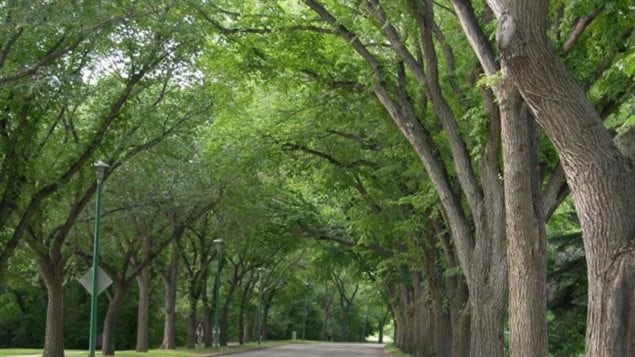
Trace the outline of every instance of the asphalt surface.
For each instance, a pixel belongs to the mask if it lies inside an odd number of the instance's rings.
[[[230,356],[249,357],[266,357],[270,356],[275,357],[317,357],[321,356],[338,357],[385,357],[389,356],[385,353],[383,344],[366,344],[344,343],[313,343],[309,344],[294,344],[258,350],[238,353],[234,353]]]

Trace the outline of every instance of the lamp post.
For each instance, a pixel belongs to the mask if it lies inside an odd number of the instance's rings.
[[[220,238],[213,241],[216,248],[217,254],[217,259],[216,280],[214,294],[215,306],[214,315],[215,321],[213,329],[214,339],[214,344],[217,352],[219,351],[220,345],[220,333],[219,314],[220,300],[219,296],[220,282],[220,276],[222,257],[222,252],[223,242]]]
[[[306,327],[307,313],[307,295],[309,286],[309,282],[305,282],[304,284],[305,288],[307,291],[305,291],[304,299],[303,310],[302,335],[302,340],[305,340]]]
[[[92,286],[90,324],[89,343],[89,357],[95,357],[96,335],[97,311],[98,283],[99,255],[99,239],[100,217],[101,191],[105,171],[108,165],[102,161],[98,161],[92,165],[96,171],[96,201],[94,233],[93,255],[92,276]]]
[[[258,343],[260,346],[262,339],[262,313],[263,297],[262,276],[265,269],[262,266],[257,269],[259,273],[259,291],[258,314],[257,324],[258,336]]]

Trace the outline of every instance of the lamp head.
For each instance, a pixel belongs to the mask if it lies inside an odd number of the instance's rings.
[[[222,248],[223,244],[223,240],[221,239],[216,239],[212,241],[215,246],[217,251],[220,251]]]
[[[98,181],[100,182],[103,181],[105,170],[110,166],[104,162],[100,160],[93,164],[94,169],[95,168]]]

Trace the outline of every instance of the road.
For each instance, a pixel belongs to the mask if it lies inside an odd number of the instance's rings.
[[[278,357],[318,357],[322,356],[337,357],[385,357],[389,356],[385,353],[383,344],[366,344],[344,343],[312,343],[310,344],[295,344],[253,351],[232,354],[232,357],[269,357],[273,356]]]

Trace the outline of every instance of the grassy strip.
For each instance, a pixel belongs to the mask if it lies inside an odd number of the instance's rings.
[[[399,348],[393,344],[387,344],[385,350],[386,348],[386,352],[392,357],[412,357],[412,355],[402,352],[401,352]]]
[[[175,350],[164,350],[154,349],[147,352],[136,352],[132,350],[122,351],[116,351],[115,357],[161,357],[165,356],[170,357],[190,357],[211,356],[217,353],[215,347],[208,347],[200,349],[192,349],[178,348]],[[240,345],[221,346],[218,353],[237,352],[251,350],[266,347],[271,347],[294,343],[305,343],[305,341],[264,341],[260,345],[255,342],[247,343]],[[0,349],[0,357],[33,356],[42,356],[42,349],[13,348]],[[88,350],[66,350],[65,354],[69,356],[87,354]],[[101,351],[96,354],[101,356]]]

